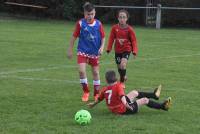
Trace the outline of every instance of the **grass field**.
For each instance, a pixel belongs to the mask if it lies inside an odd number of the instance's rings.
[[[138,57],[135,60],[131,55],[128,65],[128,80],[126,84],[126,92],[136,88],[142,88],[147,91],[161,83],[163,87],[162,93],[160,101],[171,95],[173,103],[171,109],[167,112],[153,110],[146,107],[142,107],[137,115],[129,116],[119,116],[111,114],[107,109],[104,102],[100,104],[94,109],[89,109],[85,104],[81,102],[81,96],[82,92],[79,83],[79,79],[77,69],[75,52],[76,48],[74,48],[74,55],[73,60],[68,60],[66,56],[66,52],[72,32],[74,28],[74,22],[55,21],[39,21],[8,19],[0,19],[0,134],[103,134],[123,134],[128,134],[132,133],[139,134],[197,134],[200,130],[200,83],[200,31],[192,29],[163,29],[159,30],[137,27],[135,29],[138,41],[139,51]],[[86,109],[90,111],[93,118],[91,124],[87,126],[79,126],[74,121],[74,114],[81,109]],[[104,78],[105,71],[109,69],[116,69],[113,56],[114,52],[109,55],[104,53],[101,59],[101,75],[102,85],[105,85]],[[106,35],[108,37],[111,25],[105,25]],[[88,68],[88,77],[91,87],[92,82],[90,68]]]

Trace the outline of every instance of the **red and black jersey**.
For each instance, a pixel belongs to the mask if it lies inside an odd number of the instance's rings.
[[[116,82],[115,84],[107,86],[103,88],[102,89],[100,92],[99,100],[102,101],[105,97],[106,103],[107,105],[109,110],[114,113],[121,114],[125,112],[126,112],[126,106],[122,103],[121,98],[121,97],[125,95],[123,86],[120,82]]]
[[[126,28],[122,28],[118,25],[120,24],[114,24],[116,25],[112,26],[107,47],[107,51],[111,51],[112,49],[113,43],[114,43],[115,51],[116,53],[131,52],[136,55],[137,55],[138,50],[137,46],[137,42],[136,38],[135,33],[132,27],[129,24]],[[113,42],[115,41],[115,43]]]

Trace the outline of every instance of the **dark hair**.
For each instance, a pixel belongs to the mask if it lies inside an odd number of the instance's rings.
[[[118,11],[117,17],[119,17],[119,14],[122,12],[126,14],[127,18],[129,18],[129,12],[127,10],[123,9],[122,9]]]
[[[106,72],[105,77],[107,81],[108,85],[109,84],[113,83],[117,81],[117,79],[115,71],[111,70],[110,70]]]
[[[95,9],[94,5],[89,2],[85,2],[85,4],[83,6],[84,11],[90,12],[94,9]]]

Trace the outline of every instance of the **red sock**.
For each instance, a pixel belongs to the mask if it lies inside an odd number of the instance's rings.
[[[88,84],[84,83],[81,83],[83,91],[85,92],[89,92],[89,88]]]

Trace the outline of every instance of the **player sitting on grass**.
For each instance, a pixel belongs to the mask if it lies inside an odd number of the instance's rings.
[[[171,103],[171,99],[169,96],[164,102],[160,103],[156,102],[150,99],[151,98],[157,100],[159,99],[161,90],[161,85],[158,86],[154,91],[155,92],[142,92],[134,90],[133,90],[126,95],[124,91],[123,84],[117,81],[116,74],[113,70],[106,72],[105,77],[108,84],[108,86],[104,87],[100,92],[100,94],[98,100],[95,101],[87,104],[91,109],[93,107],[100,102],[105,98],[108,109],[112,112],[118,114],[133,114],[138,112],[138,108],[141,106],[145,105],[151,108],[164,110],[167,111],[168,111],[169,108]],[[132,100],[137,99],[134,101]]]

